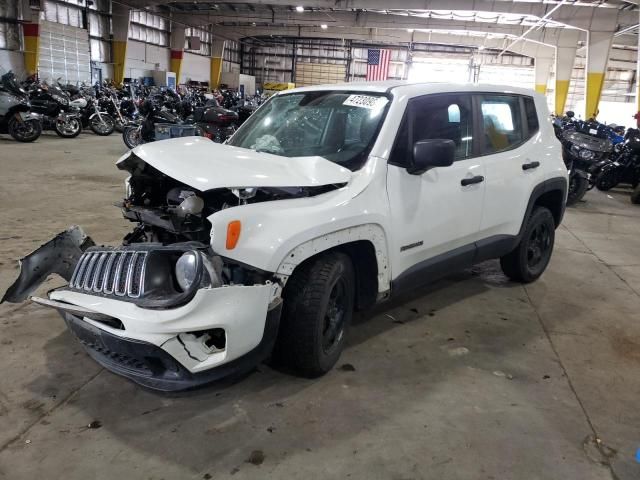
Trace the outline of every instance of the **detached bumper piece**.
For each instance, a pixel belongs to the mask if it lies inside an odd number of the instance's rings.
[[[147,388],[162,391],[179,391],[195,388],[221,379],[241,375],[250,371],[269,356],[276,340],[282,305],[280,304],[268,312],[261,342],[250,352],[235,360],[199,373],[191,373],[168,353],[159,347],[149,343],[117,336],[94,326],[75,315],[64,311],[60,312],[68,326],[84,347],[89,355],[106,369],[123,376]]]

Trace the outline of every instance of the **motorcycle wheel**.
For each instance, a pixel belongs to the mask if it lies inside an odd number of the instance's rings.
[[[598,176],[596,180],[596,186],[599,190],[603,191],[607,191],[615,187],[619,182],[617,171],[613,169],[602,171]]]
[[[570,176],[569,183],[569,190],[566,205],[570,206],[575,204],[582,199],[587,191],[588,187],[588,180],[580,175],[574,173]]]
[[[638,187],[637,185],[631,195],[631,203],[636,204],[636,205],[640,204],[640,184]]]
[[[66,122],[55,119],[54,128],[55,132],[62,138],[72,138],[76,137],[81,133],[82,129],[81,122],[79,118],[71,118]]]
[[[8,132],[17,141],[26,143],[35,141],[42,134],[42,126],[39,120],[28,120],[21,123],[13,118],[8,122]]]
[[[141,137],[141,126],[135,125],[131,126],[126,126],[123,131],[123,140],[126,146],[130,149],[132,149],[144,142]]]
[[[102,136],[107,136],[113,133],[115,126],[115,122],[113,118],[107,114],[101,114],[102,119],[101,121],[100,116],[96,115],[90,119],[90,127],[93,132],[97,135]]]

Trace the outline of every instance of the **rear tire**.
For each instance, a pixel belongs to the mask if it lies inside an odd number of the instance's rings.
[[[596,188],[601,191],[607,191],[617,186],[619,182],[617,170],[613,169],[609,169],[604,171],[599,174],[596,180]]]
[[[26,143],[35,141],[42,134],[42,126],[39,120],[29,120],[25,121],[21,125],[14,117],[8,121],[8,132],[14,139],[20,142]]]
[[[310,260],[296,269],[287,284],[283,295],[284,303],[278,338],[275,349],[275,357],[305,377],[313,378],[324,374],[331,370],[339,358],[344,347],[346,331],[353,317],[355,284],[354,270],[350,258],[345,254],[338,252],[331,252]]]
[[[553,216],[546,207],[535,207],[527,221],[521,240],[514,250],[501,258],[500,263],[503,271],[511,280],[524,283],[529,283],[534,281],[542,275],[550,260],[553,249],[555,237],[555,224]]]

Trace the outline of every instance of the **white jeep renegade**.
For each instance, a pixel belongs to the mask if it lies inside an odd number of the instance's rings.
[[[138,224],[119,247],[95,246],[79,227],[72,227],[22,260],[20,276],[3,299],[16,302],[26,299],[49,273],[59,273],[69,285],[49,292],[48,299],[31,297],[35,302],[57,309],[91,356],[107,368],[148,387],[163,390],[184,389],[252,368],[272,353],[305,376],[318,376],[330,370],[339,358],[353,312],[451,272],[488,259],[499,258],[504,273],[514,281],[531,282],[543,274],[552,253],[555,231],[563,216],[567,187],[567,172],[548,117],[545,98],[528,90],[479,85],[412,84],[397,82],[306,87],[280,93],[261,106],[224,146],[196,136],[141,145],[119,159],[118,167],[129,172],[122,209],[125,218]]]

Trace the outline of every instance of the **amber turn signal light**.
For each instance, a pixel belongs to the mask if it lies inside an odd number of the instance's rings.
[[[226,249],[231,250],[235,248],[239,239],[241,230],[241,221],[235,220],[228,223],[227,229],[226,244]]]

